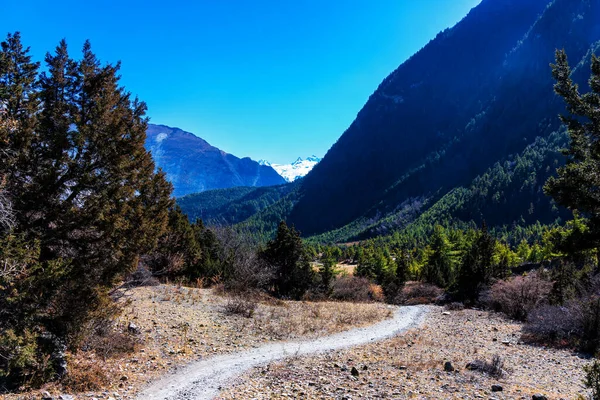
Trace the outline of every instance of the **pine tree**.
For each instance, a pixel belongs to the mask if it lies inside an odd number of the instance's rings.
[[[335,273],[334,269],[335,263],[334,259],[331,256],[326,258],[322,262],[322,264],[319,269],[319,273],[321,278],[321,283],[324,291],[328,294],[330,291],[331,283],[334,277],[335,277]]]
[[[39,67],[39,62],[33,62],[29,53],[30,49],[22,46],[20,32],[13,34],[8,34],[6,39],[0,45],[0,177],[5,180],[13,179],[9,189],[18,188],[26,178],[25,174],[20,172],[27,163],[29,152],[37,121],[36,117],[40,106],[38,95],[38,85],[37,74]]]
[[[432,252],[428,259],[423,272],[424,279],[428,282],[444,288],[452,284],[454,277],[454,261],[451,244],[446,236],[445,232],[441,226],[436,226],[430,244]]]
[[[571,139],[569,148],[564,151],[567,161],[566,165],[557,170],[558,176],[549,178],[544,188],[545,192],[552,197],[559,204],[573,210],[577,210],[588,219],[587,224],[589,228],[587,234],[581,237],[579,243],[579,249],[598,249],[600,245],[600,199],[597,194],[597,189],[600,185],[600,118],[598,118],[598,108],[600,104],[600,59],[592,55],[591,64],[591,77],[588,82],[592,91],[581,95],[578,85],[573,82],[565,50],[556,51],[556,64],[552,65],[552,72],[556,83],[554,87],[556,93],[562,97],[566,103],[568,115],[560,115],[561,120],[566,126]]]
[[[493,278],[499,278],[499,276],[494,276],[493,262],[494,250],[496,245],[496,241],[489,233],[485,224],[483,224],[481,229],[478,233],[474,242],[463,258],[457,278],[456,286],[459,297],[472,301],[476,300],[483,286],[490,284]]]
[[[87,322],[110,311],[108,294],[117,280],[137,265],[139,256],[153,249],[167,222],[168,210],[172,204],[171,187],[162,173],[155,173],[155,166],[144,146],[147,124],[145,104],[131,97],[119,84],[118,65],[100,65],[88,42],[84,45],[82,61],[75,61],[69,56],[66,42],[62,41],[54,53],[46,56],[47,71],[37,79],[37,64],[33,63],[21,44],[19,34],[9,35],[0,52],[0,108],[2,116],[1,144],[3,152],[14,159],[9,168],[2,162],[2,173],[17,216],[14,232],[26,245],[36,249],[36,258],[17,281],[12,282],[10,314],[19,317],[0,325],[0,340],[16,336],[16,342],[31,343],[34,354],[60,354],[66,344],[75,344]],[[64,359],[57,358],[50,363],[56,374],[64,373]],[[14,380],[25,379],[24,372],[13,371]]]
[[[266,248],[261,253],[261,257],[272,267],[275,272],[275,277],[272,283],[275,295],[282,297],[288,297],[300,299],[313,282],[313,272],[310,265],[299,233],[293,227],[289,228],[284,221],[281,221],[278,226],[276,237],[272,240],[268,242]]]
[[[176,205],[169,210],[168,223],[165,233],[159,238],[157,247],[152,255],[145,257],[145,262],[150,268],[154,275],[166,276],[170,278],[184,277],[188,279],[194,279],[200,277],[199,264],[202,253],[201,245],[198,239],[198,232],[199,226],[190,224],[187,216],[181,211],[180,207]]]
[[[410,262],[410,254],[404,250],[397,256],[396,261],[395,282],[399,287],[403,287],[408,279],[409,274]]]

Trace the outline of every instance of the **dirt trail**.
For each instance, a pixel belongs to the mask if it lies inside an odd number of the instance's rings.
[[[211,399],[218,395],[220,388],[233,378],[254,367],[290,357],[300,356],[355,346],[390,337],[416,326],[422,321],[424,316],[428,311],[427,306],[409,306],[396,309],[393,318],[389,319],[368,327],[358,328],[332,335],[312,340],[292,342],[283,342],[264,345],[254,349],[238,353],[213,357],[194,362],[154,382],[138,395],[138,400],[196,400]]]

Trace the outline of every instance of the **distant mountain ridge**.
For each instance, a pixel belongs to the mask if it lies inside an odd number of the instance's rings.
[[[288,182],[292,182],[307,175],[322,159],[314,155],[303,159],[299,156],[292,164],[273,164],[265,160],[260,160],[257,162],[261,165],[271,166],[274,170]]]
[[[200,137],[180,129],[162,125],[148,124],[146,147],[151,153],[157,166],[165,171],[167,178],[174,186],[173,196],[177,197],[213,189],[218,189],[242,186],[255,187],[278,185],[286,182],[271,166],[261,165],[247,157],[241,159],[225,152],[211,145]]]

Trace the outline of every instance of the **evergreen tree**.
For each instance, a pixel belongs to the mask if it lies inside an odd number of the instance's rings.
[[[275,273],[272,283],[275,295],[281,297],[289,297],[297,299],[301,298],[312,283],[313,277],[313,273],[299,234],[293,227],[289,228],[284,221],[281,221],[278,226],[276,237],[272,240],[268,242],[266,247],[261,253],[261,257],[271,266]]]
[[[436,226],[431,241],[431,253],[424,268],[423,274],[423,278],[428,282],[444,288],[449,286],[453,282],[454,274],[454,259],[451,244],[441,226]]]
[[[403,250],[397,257],[396,260],[395,282],[399,287],[403,287],[408,279],[410,266],[410,262],[411,262],[409,253]]]
[[[600,199],[597,194],[597,189],[600,185],[600,118],[598,118],[598,108],[600,104],[600,59],[592,55],[591,64],[591,76],[589,80],[590,92],[581,95],[578,86],[571,78],[571,71],[565,51],[556,51],[556,64],[552,65],[553,76],[556,81],[554,88],[556,93],[562,97],[566,103],[569,115],[560,115],[561,120],[566,126],[571,139],[569,148],[564,151],[567,161],[566,165],[557,170],[558,176],[549,178],[544,188],[545,192],[554,198],[557,203],[573,210],[577,210],[588,219],[587,224],[589,229],[586,235],[581,235],[578,246],[581,249],[598,249],[600,245]]]
[[[330,257],[326,257],[322,262],[322,264],[319,269],[319,273],[321,278],[321,283],[325,292],[328,293],[330,292],[331,283],[334,277],[335,277],[335,273],[334,269],[335,263],[334,259]]]
[[[456,285],[459,297],[472,301],[476,300],[482,287],[489,284],[493,278],[499,278],[499,276],[494,276],[493,264],[494,252],[496,244],[495,240],[489,233],[484,223],[472,245],[463,258],[458,275]]]
[[[110,311],[108,294],[117,280],[137,265],[139,256],[152,250],[166,225],[168,209],[172,204],[171,187],[162,173],[156,173],[151,156],[144,147],[147,124],[145,104],[135,99],[119,85],[119,65],[101,65],[86,41],[81,62],[70,59],[65,41],[61,41],[55,52],[46,56],[47,71],[36,80],[37,64],[33,63],[21,44],[19,34],[9,35],[0,52],[0,108],[2,116],[1,143],[2,153],[13,157],[14,163],[1,165],[6,190],[10,193],[17,219],[13,233],[35,250],[35,261],[24,263],[26,271],[10,282],[12,301],[4,304],[19,318],[0,323],[0,339],[16,338],[13,343],[27,341],[35,354],[55,355],[49,364],[59,376],[64,370],[65,359],[58,356],[67,344],[75,344],[80,337],[81,330],[91,318],[98,318]],[[13,370],[11,380],[25,379],[24,373]]]
[[[0,45],[0,178],[12,180],[9,190],[19,187],[27,179],[25,174],[20,172],[28,163],[28,156],[37,121],[37,115],[40,105],[38,93],[38,81],[37,77],[39,62],[33,62],[29,53],[29,48],[24,48],[21,42],[20,32],[13,34],[8,34],[7,38]]]
[[[157,247],[151,256],[146,257],[146,261],[154,275],[158,275],[167,276],[173,278],[180,276],[190,279],[199,277],[199,263],[201,259],[202,251],[201,246],[198,240],[197,225],[192,225],[185,214],[181,210],[178,206],[174,206],[169,211],[168,221],[166,232],[159,238]]]

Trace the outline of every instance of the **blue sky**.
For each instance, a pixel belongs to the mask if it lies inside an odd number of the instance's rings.
[[[101,60],[111,62],[122,61],[122,83],[130,91],[148,104],[151,122],[175,126],[194,133],[216,146],[232,154],[283,163],[313,154],[322,156],[351,123],[360,109],[381,81],[401,63],[422,47],[440,31],[457,23],[479,0],[284,0],[106,1],[16,1],[0,0],[2,11],[2,36],[9,32],[20,31],[26,45],[31,46],[34,57],[39,60],[63,38],[67,40],[72,55],[77,57],[85,39],[90,39],[94,50]]]

